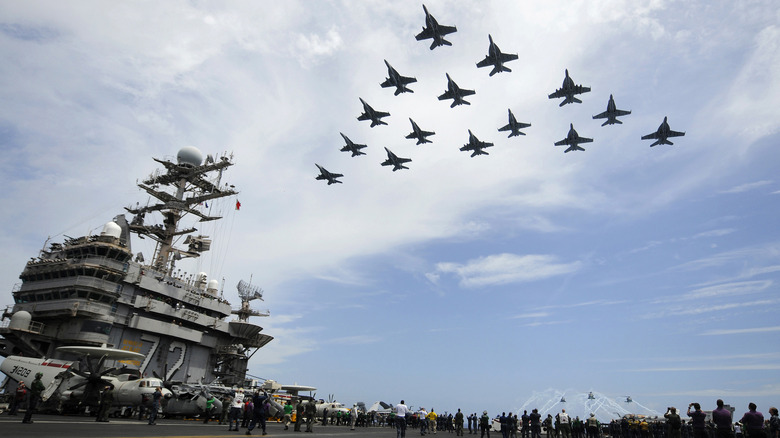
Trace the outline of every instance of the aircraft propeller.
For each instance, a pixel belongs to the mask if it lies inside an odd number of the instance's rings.
[[[112,382],[103,377],[114,372],[118,369],[115,366],[101,371],[107,357],[107,355],[101,356],[94,367],[89,355],[87,355],[82,363],[86,362],[86,371],[78,369],[70,368],[70,372],[83,378],[84,380],[68,388],[69,390],[73,390],[84,387],[84,391],[82,403],[87,404],[96,404],[99,397],[99,392],[105,385],[112,385]]]

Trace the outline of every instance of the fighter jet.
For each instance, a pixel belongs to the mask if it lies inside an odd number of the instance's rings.
[[[432,135],[435,135],[435,132],[427,131],[422,130],[410,117],[409,119],[411,123],[413,131],[404,138],[411,139],[417,139],[417,145],[428,143],[433,143],[425,137]]]
[[[438,97],[439,100],[453,99],[453,103],[451,104],[451,108],[457,105],[465,104],[470,106],[470,103],[464,100],[464,97],[475,94],[475,90],[462,89],[453,81],[446,72],[446,75],[448,82],[447,86],[448,88],[446,92]]]
[[[612,95],[610,95],[606,111],[599,114],[593,116],[593,119],[600,119],[605,118],[607,119],[601,126],[616,124],[623,124],[617,117],[631,114],[631,111],[621,110],[617,109]]]
[[[457,28],[454,26],[449,26],[439,25],[437,21],[428,11],[425,5],[422,5],[426,15],[426,25],[421,32],[415,38],[419,41],[431,38],[434,39],[429,49],[432,50],[436,47],[444,45],[451,46],[452,44],[443,38],[445,35],[456,32]]]
[[[685,132],[679,132],[671,130],[669,125],[667,121],[667,117],[665,115],[663,122],[658,128],[656,132],[641,137],[642,140],[655,139],[657,140],[649,146],[653,147],[660,144],[664,144],[673,145],[673,143],[667,139],[671,137],[685,136]]]
[[[396,96],[401,93],[406,92],[414,93],[413,91],[405,86],[410,83],[417,82],[416,78],[411,77],[407,77],[400,75],[385,59],[384,61],[388,69],[388,77],[380,86],[384,88],[392,87],[396,87],[394,94]]]
[[[564,152],[566,153],[577,150],[582,151],[586,150],[578,145],[581,143],[588,143],[594,140],[591,138],[580,137],[577,132],[573,127],[573,124],[570,124],[570,129],[567,135],[567,137],[562,140],[555,142],[555,146],[561,146],[565,145],[569,146]]]
[[[495,145],[492,143],[481,141],[469,130],[469,142],[459,149],[462,151],[473,151],[471,157],[475,157],[477,155],[490,155],[483,150],[484,149]]]
[[[320,165],[315,163],[321,173],[314,179],[321,180],[327,180],[329,185],[336,183],[341,183],[343,182],[336,179],[343,176],[342,174],[332,173],[328,171]]]
[[[489,48],[489,52],[485,59],[476,64],[478,68],[485,67],[492,65],[494,66],[493,70],[488,75],[492,76],[503,71],[510,72],[512,70],[502,65],[506,62],[518,59],[518,54],[512,54],[502,53],[497,45],[493,42],[491,34],[489,38],[490,43]]]
[[[519,130],[531,126],[531,124],[527,123],[518,123],[510,108],[508,111],[508,124],[498,129],[498,131],[511,131],[508,137],[509,138],[520,135],[527,135]]]
[[[591,87],[585,87],[581,85],[575,85],[573,80],[570,78],[567,68],[565,71],[565,77],[561,88],[558,89],[547,97],[550,99],[565,97],[565,99],[559,104],[560,108],[566,104],[575,102],[578,103],[582,103],[581,100],[574,97],[575,94],[580,94],[591,91]]]
[[[393,153],[386,147],[385,148],[388,155],[388,159],[381,163],[382,166],[388,166],[392,165],[394,172],[401,169],[410,169],[402,164],[413,161],[408,158],[400,158]]]
[[[340,132],[340,134],[346,142],[346,145],[340,149],[343,152],[351,152],[353,157],[361,155],[365,155],[365,153],[359,150],[368,146],[364,144],[357,144],[350,140],[347,136]]]
[[[389,116],[390,114],[386,112],[376,111],[361,98],[359,98],[363,106],[364,111],[357,119],[361,121],[371,120],[370,128],[379,125],[387,125],[387,123],[380,120],[381,118]]]

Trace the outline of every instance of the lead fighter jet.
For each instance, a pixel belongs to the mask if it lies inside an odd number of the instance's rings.
[[[588,143],[594,140],[591,138],[580,137],[577,132],[573,127],[573,124],[570,124],[570,129],[567,135],[567,137],[562,140],[555,142],[555,146],[561,146],[566,145],[570,146],[564,151],[566,153],[577,150],[582,151],[586,150],[578,145],[581,143]]]
[[[392,87],[396,87],[394,94],[396,96],[401,93],[406,92],[414,93],[413,91],[405,86],[410,83],[417,82],[416,78],[411,77],[407,77],[400,75],[385,59],[384,61],[388,69],[388,77],[380,86],[384,88]]]
[[[531,126],[531,124],[518,122],[510,109],[508,111],[508,124],[498,129],[498,131],[511,131],[508,137],[509,138],[520,135],[527,135],[519,130]]]
[[[591,87],[585,87],[581,85],[575,85],[573,80],[570,78],[567,68],[565,71],[565,77],[563,81],[562,87],[558,89],[547,97],[550,99],[565,97],[565,99],[558,105],[561,107],[569,103],[583,103],[580,99],[574,97],[575,94],[580,94],[591,91]]]
[[[417,145],[425,143],[433,143],[425,137],[432,135],[435,135],[435,132],[422,130],[410,117],[409,119],[411,123],[413,131],[404,138],[411,139],[417,139]]]
[[[388,155],[388,159],[381,163],[382,166],[388,166],[393,165],[393,172],[402,169],[410,169],[402,164],[413,161],[408,158],[400,158],[393,153],[386,147],[385,148]]]
[[[663,122],[658,128],[656,132],[641,137],[642,140],[655,139],[657,140],[649,146],[653,147],[660,144],[664,144],[673,145],[673,143],[667,139],[670,137],[684,136],[686,134],[683,132],[679,132],[671,130],[669,125],[667,121],[667,117],[665,115]]]
[[[448,87],[447,91],[438,97],[439,100],[453,99],[453,103],[451,104],[451,108],[457,105],[461,105],[463,104],[470,105],[470,103],[464,100],[464,97],[475,94],[475,90],[462,89],[450,78],[449,74],[445,73],[448,81],[447,87]]]
[[[432,38],[433,40],[429,50],[432,50],[436,47],[444,45],[452,46],[452,44],[443,38],[445,35],[456,32],[457,28],[454,26],[449,26],[439,25],[437,21],[428,11],[425,5],[422,5],[426,15],[426,25],[421,32],[415,37],[418,41]]]
[[[340,132],[340,134],[346,142],[346,145],[340,149],[343,152],[351,152],[353,157],[361,155],[365,155],[365,153],[359,150],[368,146],[364,144],[357,144],[350,140],[347,136]]]
[[[510,72],[512,70],[502,65],[506,62],[518,59],[518,54],[512,54],[502,53],[497,45],[493,41],[491,36],[489,33],[489,52],[485,59],[476,64],[478,68],[485,67],[492,65],[494,66],[493,70],[488,75],[492,76],[503,71]]]
[[[594,116],[593,115],[593,119],[600,119],[605,118],[607,119],[601,126],[616,124],[622,124],[622,121],[618,120],[617,117],[631,114],[631,111],[621,110],[617,109],[612,95],[610,95],[606,111]]]
[[[459,149],[462,151],[473,151],[471,157],[475,157],[477,155],[490,155],[483,149],[494,146],[492,143],[481,141],[469,130],[469,142]]]
[[[363,106],[364,111],[357,119],[361,121],[371,120],[370,128],[379,125],[387,125],[387,123],[380,120],[384,117],[390,116],[390,113],[378,111],[375,110],[369,105],[361,98],[359,98]]]
[[[327,180],[329,185],[336,183],[343,183],[336,178],[343,177],[343,174],[332,173],[328,171],[320,165],[315,163],[321,173],[314,179],[319,180]]]

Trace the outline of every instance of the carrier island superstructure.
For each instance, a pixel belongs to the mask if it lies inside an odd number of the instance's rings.
[[[0,354],[73,359],[56,351],[59,346],[106,346],[142,353],[146,359],[123,364],[145,375],[156,375],[163,379],[187,382],[219,382],[224,385],[239,385],[244,382],[249,358],[274,338],[261,332],[263,327],[248,321],[251,316],[267,316],[268,312],[255,311],[248,304],[253,299],[262,298],[262,290],[243,282],[239,292],[242,305],[234,307],[220,296],[218,280],[208,278],[205,273],[182,274],[176,263],[187,258],[197,258],[210,249],[212,239],[199,233],[194,225],[221,219],[210,215],[204,206],[238,194],[233,186],[222,182],[224,171],[233,165],[232,155],[206,156],[193,146],[179,150],[176,158],[153,159],[163,167],[138,183],[138,187],[149,195],[149,203],[125,208],[131,217],[129,222],[122,213],[105,225],[99,234],[74,238],[66,237],[62,243],[47,243],[41,253],[27,262],[13,291],[14,305],[4,313],[0,327]],[[154,242],[154,254],[147,263],[142,252],[134,254],[131,247],[131,235]],[[194,224],[185,225],[184,217]]]

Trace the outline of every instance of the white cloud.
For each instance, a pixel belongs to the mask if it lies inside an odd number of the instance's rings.
[[[759,181],[755,182],[742,184],[720,192],[724,194],[737,194],[742,193],[753,190],[757,188],[772,184],[774,182],[770,180]]]
[[[557,263],[557,258],[550,255],[519,255],[506,253],[477,258],[469,261],[465,264],[453,263],[437,263],[436,268],[436,273],[451,273],[459,277],[461,286],[466,287],[477,287],[534,281],[556,276],[568,274],[578,271],[582,267],[582,262],[562,263]]]
[[[725,335],[740,334],[763,333],[780,331],[780,326],[772,326],[770,327],[744,328],[742,329],[714,329],[706,331],[700,334],[703,336],[714,336]]]

